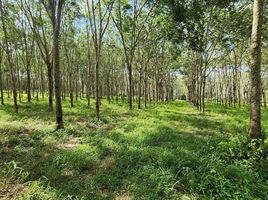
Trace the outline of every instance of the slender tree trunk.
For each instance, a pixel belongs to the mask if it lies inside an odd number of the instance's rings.
[[[142,83],[142,70],[140,67],[139,78],[139,83],[138,88],[139,86],[138,91],[138,109],[141,109],[141,97]]]
[[[261,138],[262,134],[261,133],[261,38],[262,32],[263,10],[263,4],[264,4],[263,0],[254,0],[253,17],[253,21],[251,41],[251,53],[252,59],[250,76],[251,80],[251,104],[250,121],[249,138],[252,139],[257,138]]]
[[[149,81],[148,89],[149,101],[150,108],[151,106],[152,101],[151,92],[151,85]]]
[[[27,101],[30,102],[31,102],[31,83],[30,70],[28,65],[26,69],[27,81]]]
[[[53,109],[53,81],[52,66],[50,62],[45,63],[47,64],[48,76],[48,97],[49,101],[48,110],[50,113]]]
[[[10,90],[9,87],[10,89],[9,84],[9,79],[7,77],[6,80],[7,92],[7,96],[9,100],[10,98]]]
[[[146,63],[145,73],[144,88],[144,105],[146,109],[147,107],[148,93],[148,84],[147,69],[147,65]]]
[[[91,64],[89,60],[88,61],[88,69],[87,84],[87,89],[86,87],[87,91],[87,102],[89,108],[90,106],[90,102],[91,104],[90,100],[91,94]]]
[[[72,109],[74,107],[73,98],[73,93],[72,78],[72,72],[70,72],[69,75],[69,84],[70,98],[70,103]]]
[[[59,129],[63,128],[63,118],[62,114],[61,95],[61,77],[60,68],[60,64],[59,41],[59,27],[55,28],[55,32],[53,36],[53,54],[54,72],[55,89],[56,115],[56,123],[57,129]]]
[[[206,77],[204,74],[204,77],[202,79],[202,98],[201,103],[202,101],[201,106],[201,112],[205,112],[205,95],[206,81]]]
[[[6,26],[5,19],[4,15],[3,10],[2,0],[0,0],[0,9],[2,25],[3,30],[4,34],[4,38],[6,47],[7,58],[9,66],[9,67],[11,74],[12,87],[13,91],[14,109],[17,114],[18,112],[17,95],[16,83],[15,76],[14,67],[14,63],[12,63],[12,57],[11,59],[12,53],[10,52],[9,45],[7,31]]]
[[[263,98],[263,105],[266,109],[267,105],[266,98],[266,93],[264,89],[262,94]]]
[[[133,85],[132,80],[132,66],[130,63],[128,67],[129,77],[129,92],[128,99],[129,109],[132,109],[133,108],[132,101],[133,99],[132,94],[132,90],[133,86],[132,83]]]
[[[15,71],[17,71],[17,75],[16,86],[18,91],[19,101],[21,104],[22,102],[21,87],[21,80],[19,71],[19,67],[18,58],[16,60],[18,61],[16,62],[17,70],[15,67]]]
[[[96,83],[96,92],[95,96],[96,106],[96,116],[99,121],[100,117],[100,102],[99,95],[100,91],[98,90],[100,90],[99,79],[99,56],[97,56],[97,60],[95,68],[95,72],[96,78],[95,83],[96,81],[95,85]]]
[[[43,75],[43,68],[41,64],[40,69],[40,77],[41,75],[40,80],[41,78],[40,83],[41,81],[40,85],[41,83],[41,89],[40,87],[41,90],[42,98],[44,101],[44,85],[43,82],[44,82],[43,78],[44,80]]]
[[[63,5],[65,0],[58,0],[57,2],[53,2],[53,0],[49,0],[47,7],[48,13],[50,16],[53,28],[53,58],[54,79],[55,93],[56,113],[56,127],[57,129],[61,129],[64,127],[63,124],[62,103],[61,102],[61,80],[60,59],[60,36],[61,18]]]
[[[0,65],[0,83],[1,97],[1,104],[4,105],[4,97],[3,86],[2,73],[1,62]]]
[[[3,84],[3,75],[2,72],[3,74],[2,67],[2,57],[3,59],[2,54],[3,56],[2,52],[3,54],[2,49],[2,44],[0,47],[1,48],[0,51],[0,85],[1,99],[1,104],[4,105],[4,99]]]

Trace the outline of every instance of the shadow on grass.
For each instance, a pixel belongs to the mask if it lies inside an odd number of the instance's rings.
[[[26,119],[28,120],[45,122],[49,122],[53,123],[55,120],[55,116],[54,109],[52,112],[48,112],[48,104],[44,101],[40,101],[32,103],[19,103],[19,113],[15,113],[13,105],[11,103],[7,103],[3,106],[0,107],[1,111],[2,110],[10,116],[8,120],[9,122],[16,121],[22,121]],[[85,101],[76,102],[74,108],[70,108],[69,103],[66,99],[63,103],[63,113],[64,121],[68,124],[76,122],[82,122],[91,121],[95,119],[95,112],[94,107],[88,108]],[[101,111],[102,120],[105,122],[109,121],[109,118],[118,118],[119,115],[116,109],[112,109],[111,107],[106,106]]]
[[[43,121],[51,121],[51,120],[53,117],[53,112],[48,112],[48,104],[46,104],[42,102],[43,103],[21,103],[19,106],[19,113],[16,113],[15,114],[13,105],[9,104],[5,104],[1,109],[2,110],[9,114],[12,117],[8,120],[11,121],[19,121],[23,119],[30,119],[34,120],[39,119]]]
[[[4,164],[12,161],[16,162],[18,166],[24,169],[24,171],[29,172],[29,176],[28,181],[33,181],[46,178],[50,185],[56,192],[58,196],[66,196],[68,195],[80,197],[84,196],[90,199],[103,199],[103,195],[98,187],[94,179],[96,172],[96,170],[100,164],[99,155],[97,151],[92,150],[91,146],[85,146],[74,148],[61,148],[59,144],[47,143],[42,141],[42,136],[41,138],[25,134],[17,134],[13,135],[9,134],[5,142],[1,142],[0,155],[0,165],[3,170],[4,168]],[[54,138],[51,140],[55,140],[58,138]]]
[[[213,196],[219,199],[233,199],[229,196],[241,190],[241,195],[246,193],[264,199],[263,193],[259,194],[253,188],[261,188],[256,175],[243,165],[231,164],[228,160],[229,149],[224,152],[219,151],[220,142],[227,140],[223,134],[219,138],[217,134],[226,131],[226,126],[223,122],[215,121],[204,115],[180,113],[180,110],[171,111],[177,106],[181,107],[185,105],[176,102],[158,112],[154,108],[132,113],[116,113],[116,109],[106,108],[103,114],[115,113],[111,115],[119,121],[109,125],[114,126],[122,123],[118,130],[114,127],[110,129],[84,129],[83,143],[71,148],[63,148],[59,145],[67,141],[61,141],[64,134],[57,138],[57,133],[40,134],[36,133],[12,134],[8,134],[6,141],[1,144],[0,151],[0,162],[2,163],[14,160],[23,168],[30,173],[30,180],[36,180],[42,177],[46,177],[59,196],[61,194],[86,199],[114,199],[123,194],[126,197],[136,199],[179,199],[179,194],[190,194],[208,197]],[[77,115],[81,109],[80,117],[85,118],[87,111],[83,111],[83,104],[78,104],[73,110],[66,112],[67,116]],[[34,109],[34,113],[22,112],[21,117],[37,117],[38,113],[43,112],[46,107],[41,105]],[[143,120],[151,119],[150,124],[146,125]],[[248,188],[247,182],[251,182],[254,187]],[[144,119],[136,118],[140,114]],[[95,134],[89,134],[91,130]],[[144,127],[141,127],[142,122]]]
[[[7,141],[2,144],[0,155],[2,163],[14,160],[23,168],[30,173],[30,180],[37,180],[45,176],[49,181],[52,188],[56,190],[58,194],[69,195],[79,197],[86,197],[86,199],[111,199],[126,191],[142,198],[151,199],[171,198],[178,193],[177,188],[170,189],[165,185],[167,180],[171,186],[177,181],[174,175],[182,168],[191,166],[193,169],[200,164],[200,159],[197,155],[203,151],[207,152],[208,149],[204,150],[208,141],[208,138],[200,138],[186,132],[181,132],[174,127],[166,126],[162,124],[155,124],[155,131],[149,133],[141,140],[132,139],[117,132],[112,130],[105,134],[95,134],[87,137],[90,139],[84,144],[73,149],[60,149],[58,143],[48,143],[43,141],[48,139],[58,141],[53,132],[51,136],[37,133],[33,134],[26,131],[22,134],[15,133],[7,135]],[[180,185],[180,192],[187,189]],[[171,120],[168,116],[165,120]]]

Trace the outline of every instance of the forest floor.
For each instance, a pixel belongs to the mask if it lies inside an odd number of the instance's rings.
[[[206,114],[200,113],[186,102],[178,101],[153,106],[146,109],[129,111],[126,105],[109,104],[104,100],[102,104],[101,121],[96,121],[94,117],[94,108],[87,109],[85,101],[75,102],[75,107],[71,109],[67,100],[63,102],[64,109],[65,130],[54,131],[54,114],[46,111],[48,104],[44,101],[20,104],[19,114],[14,114],[11,100],[4,106],[0,106],[0,199],[113,199],[117,200],[140,199],[148,200],[167,199],[250,199],[268,199],[268,161],[267,157],[268,141],[261,145],[256,151],[252,151],[246,139],[249,122],[249,113],[248,108],[235,108],[213,105],[208,105]],[[264,110],[263,115],[263,130],[268,133],[268,110]]]

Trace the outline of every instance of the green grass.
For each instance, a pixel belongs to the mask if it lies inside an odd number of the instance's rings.
[[[11,100],[4,106],[0,106],[0,195],[7,199],[145,199],[249,199],[268,199],[268,162],[267,158],[268,140],[255,151],[250,150],[251,146],[247,143],[248,115],[248,108],[244,107],[239,109],[214,105],[208,105],[206,114],[200,113],[186,102],[178,101],[162,104],[145,109],[129,111],[126,105],[109,104],[104,99],[102,103],[101,120],[96,122],[94,108],[87,108],[85,99],[75,103],[75,107],[71,109],[67,100],[63,101],[65,126],[64,130],[54,131],[54,115],[46,111],[48,104],[44,101],[20,104],[19,114],[14,114]],[[263,110],[263,122],[264,132],[268,132],[268,110]]]

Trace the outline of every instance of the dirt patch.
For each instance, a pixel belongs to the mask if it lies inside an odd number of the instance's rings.
[[[71,149],[77,147],[81,144],[82,144],[82,138],[80,137],[74,137],[70,139],[64,143],[59,145],[59,148],[62,149]]]
[[[124,112],[120,114],[121,117],[126,118],[130,117],[131,116],[129,112]]]
[[[111,167],[114,166],[115,162],[114,158],[113,158],[112,154],[107,155],[104,159],[102,159],[100,166],[102,168],[106,169]]]
[[[87,126],[87,128],[95,129],[99,128],[99,126],[93,123],[88,123]]]
[[[0,192],[0,199],[11,200],[15,200],[20,198],[21,194],[23,194],[27,189],[27,187],[25,185],[21,184],[9,184],[8,186],[1,191]]]
[[[116,196],[114,199],[115,200],[131,200],[131,198],[129,192],[127,192],[129,191],[125,192]]]

